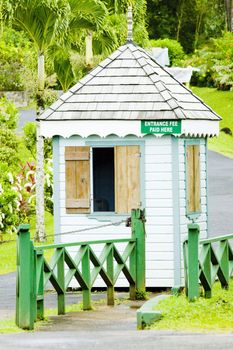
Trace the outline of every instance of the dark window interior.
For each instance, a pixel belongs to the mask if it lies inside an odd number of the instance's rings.
[[[114,199],[114,148],[93,148],[93,176],[94,208],[94,212],[105,211],[109,211],[113,212],[115,210]]]

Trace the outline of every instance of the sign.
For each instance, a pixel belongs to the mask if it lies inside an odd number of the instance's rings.
[[[156,120],[148,121],[145,120],[141,121],[141,133],[146,134],[181,134],[181,120]]]

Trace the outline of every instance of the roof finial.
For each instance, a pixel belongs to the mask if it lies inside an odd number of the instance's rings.
[[[133,19],[132,6],[129,6],[128,9],[127,20],[128,32],[127,37],[127,41],[133,41],[133,35],[132,31],[133,27]]]

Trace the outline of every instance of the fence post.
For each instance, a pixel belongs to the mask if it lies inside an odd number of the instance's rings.
[[[35,265],[36,269],[36,289],[37,287],[36,294],[36,320],[43,320],[44,318],[44,255],[43,251],[36,250],[36,255],[35,257],[36,261]]]
[[[137,239],[136,240],[136,298],[140,299],[141,298],[145,297],[145,269],[146,271],[145,264],[145,224],[144,226],[145,220],[145,212],[139,209],[133,209],[131,215],[132,237]]]
[[[199,233],[200,229],[198,224],[189,224],[188,227],[188,285],[188,297],[189,301],[193,301],[194,299],[199,297]]]
[[[64,248],[57,248],[57,252],[60,253],[60,256],[57,262],[57,276],[60,286],[62,289],[62,291],[58,293],[57,297],[58,307],[58,315],[65,314],[65,275],[64,256]]]
[[[113,249],[113,245],[111,245],[111,249],[107,257],[107,273],[113,283],[114,278],[114,262],[113,258],[114,254]],[[110,287],[108,284],[107,289],[107,304],[110,305],[114,305],[114,284],[111,285]],[[107,245],[108,247],[108,244]]]
[[[92,306],[91,305],[91,282],[90,263],[90,252],[89,247],[90,246],[86,245],[82,248],[85,249],[85,252],[82,259],[82,274],[87,285],[87,287],[85,288],[83,288],[83,310],[91,310]]]
[[[34,328],[35,304],[35,292],[34,287],[35,281],[33,276],[34,268],[34,249],[32,241],[30,241],[30,234],[29,230],[30,226],[28,224],[24,224],[19,226],[18,232],[17,243],[17,278],[16,301],[16,322],[17,326],[23,329],[28,329],[30,330]]]

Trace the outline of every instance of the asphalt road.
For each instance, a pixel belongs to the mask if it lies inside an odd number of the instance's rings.
[[[58,332],[54,333],[50,332],[43,332],[24,334],[5,335],[0,336],[0,350],[19,350],[23,349],[44,350],[49,350],[53,349],[60,350],[121,350],[145,350],[149,349],[164,350],[224,350],[233,350],[233,334],[226,335],[206,334],[191,334],[155,331],[107,331],[103,330],[98,332],[90,330],[87,332],[69,331]]]
[[[34,122],[36,119],[36,110],[34,109],[30,109],[28,110],[20,110],[19,113],[19,119],[17,129],[17,133],[21,134],[23,132],[22,130],[24,125],[28,122]]]
[[[208,184],[209,200],[208,204],[209,218],[209,236],[215,236],[228,234],[233,233],[233,159],[228,158],[214,152],[209,151],[208,158]]]

